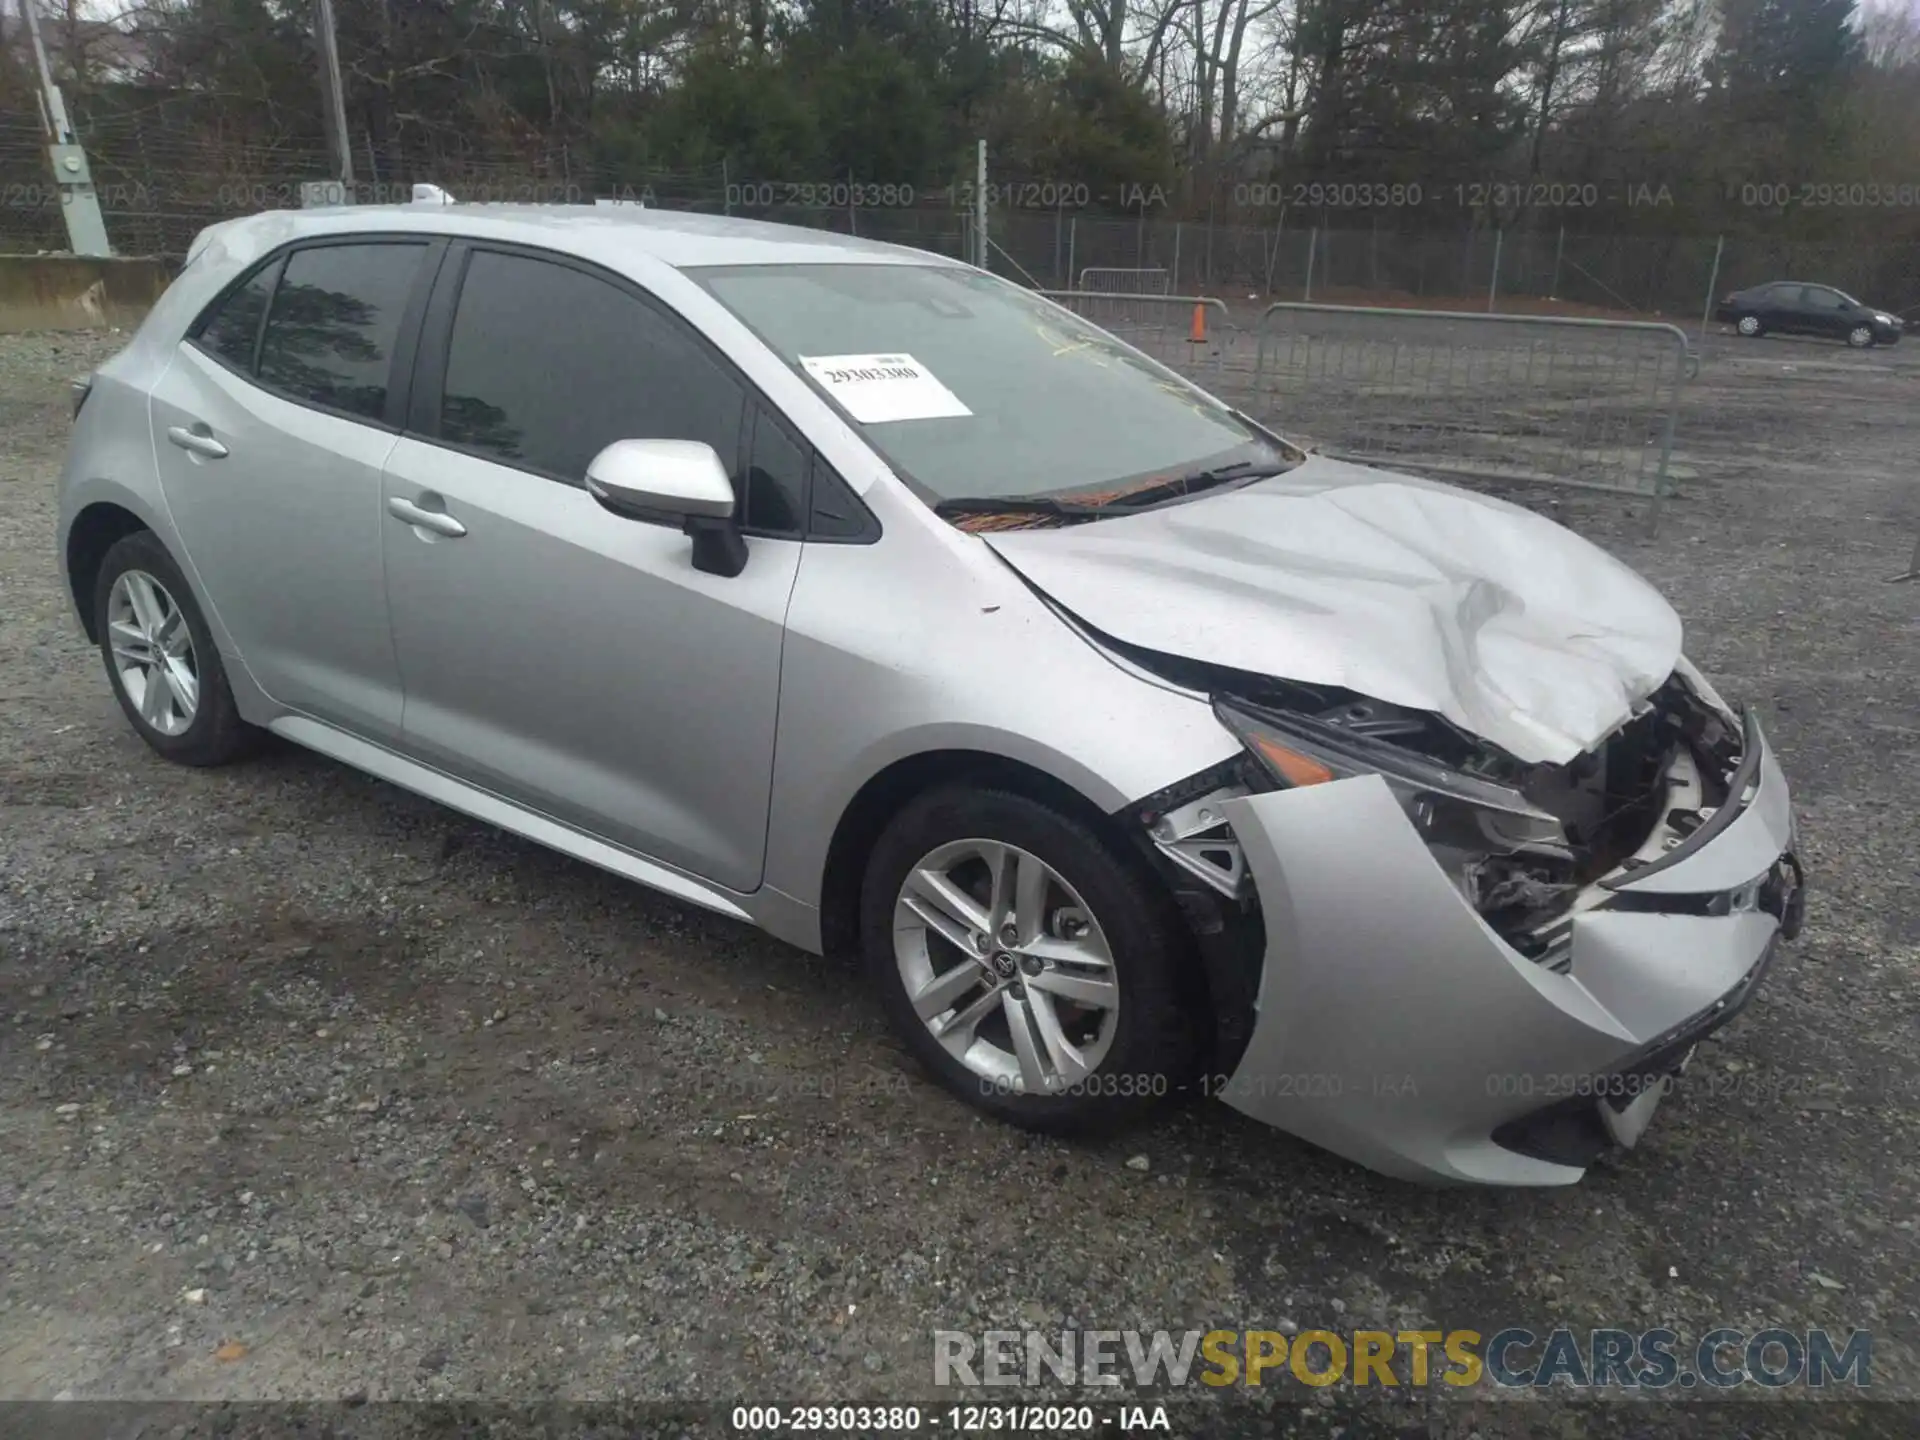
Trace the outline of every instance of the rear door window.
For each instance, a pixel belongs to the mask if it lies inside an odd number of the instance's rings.
[[[393,353],[403,317],[428,248],[424,241],[317,245],[291,253],[273,298],[260,348],[259,381],[297,400],[365,419],[384,419]]]

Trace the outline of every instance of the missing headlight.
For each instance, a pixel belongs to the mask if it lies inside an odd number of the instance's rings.
[[[1313,785],[1369,774],[1384,780],[1454,888],[1508,944],[1546,966],[1565,966],[1572,914],[1607,898],[1596,883],[1634,860],[1661,833],[1661,818],[1677,805],[1688,810],[1719,805],[1742,750],[1738,729],[1685,665],[1636,707],[1634,716],[1593,748],[1565,765],[1527,764],[1440,717],[1345,692],[1215,674],[1214,712],[1246,747],[1243,756],[1134,807],[1160,854],[1222,895],[1244,895],[1251,882],[1218,805],[1234,795]]]

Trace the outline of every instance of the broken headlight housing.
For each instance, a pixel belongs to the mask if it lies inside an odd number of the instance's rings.
[[[1537,916],[1568,901],[1577,889],[1569,876],[1574,858],[1564,821],[1499,779],[1452,766],[1330,720],[1248,706],[1216,696],[1214,712],[1278,786],[1288,789],[1370,774],[1383,780],[1456,888],[1489,921],[1506,914]]]

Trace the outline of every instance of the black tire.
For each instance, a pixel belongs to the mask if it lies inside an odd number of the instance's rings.
[[[1080,817],[1007,789],[957,785],[929,791],[910,802],[885,828],[870,854],[861,895],[861,937],[866,966],[890,1020],[914,1056],[947,1089],[974,1106],[1017,1125],[1050,1133],[1085,1133],[1114,1130],[1150,1112],[1158,1102],[1187,1091],[1199,1053],[1194,981],[1200,963],[1172,898],[1142,861],[1126,856]],[[1064,1093],[1029,1095],[983,1080],[946,1051],[914,1010],[895,959],[894,908],[911,869],[942,844],[973,837],[1014,845],[1041,859],[1074,889],[1106,936],[1120,996],[1112,1041],[1095,1071]]]
[[[166,548],[151,531],[137,531],[114,544],[103,559],[94,587],[93,613],[99,648],[115,697],[137,733],[157,754],[177,763],[201,767],[222,765],[248,754],[256,747],[261,733],[241,719],[220,656],[187,581]],[[126,572],[141,571],[158,581],[178,610],[190,637],[198,683],[197,703],[190,723],[177,734],[166,734],[142,716],[116,665],[109,628],[110,599],[115,582]]]

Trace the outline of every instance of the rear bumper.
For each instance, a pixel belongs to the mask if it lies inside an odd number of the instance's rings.
[[[1267,944],[1253,1033],[1222,1094],[1235,1108],[1384,1173],[1425,1181],[1539,1185],[1572,1183],[1607,1143],[1633,1143],[1693,1045],[1744,1007],[1800,911],[1794,825],[1786,783],[1758,725],[1750,720],[1745,780],[1726,818],[1652,867],[1614,879],[1613,897],[1572,920],[1570,963],[1563,971],[1545,967],[1508,946],[1453,889],[1382,780],[1369,776],[1231,800],[1225,807],[1261,897]],[[1707,914],[1709,897],[1728,897],[1729,913]]]

